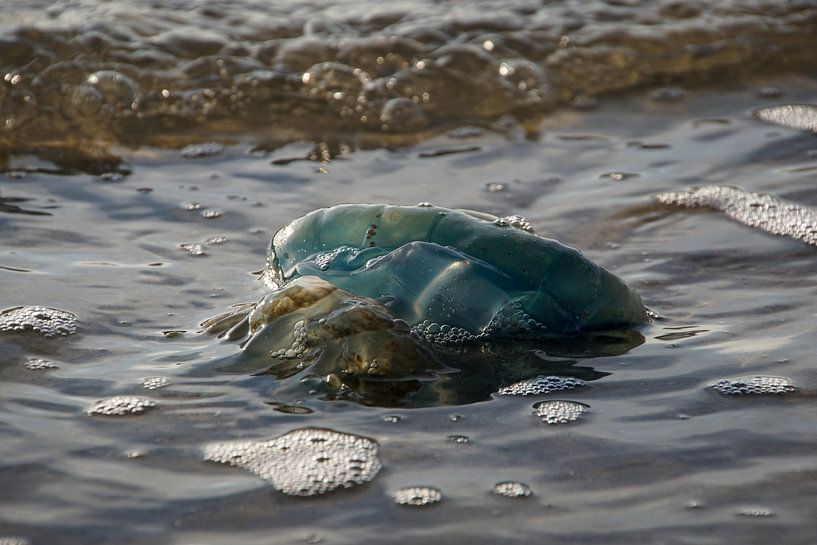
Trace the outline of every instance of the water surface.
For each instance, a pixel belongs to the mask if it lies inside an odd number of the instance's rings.
[[[814,350],[815,248],[741,225],[716,212],[661,207],[654,195],[698,185],[733,185],[816,207],[817,137],[763,124],[751,117],[751,109],[781,102],[815,102],[813,37],[815,10],[811,3],[577,3],[452,5],[432,3],[263,5],[172,2],[161,6],[84,2],[59,2],[42,21],[36,4],[5,4],[6,43],[0,50],[4,72],[22,76],[2,86],[4,173],[0,183],[0,299],[3,309],[34,304],[74,312],[80,321],[76,335],[47,339],[33,333],[0,335],[0,533],[38,543],[382,543],[386,534],[392,543],[633,543],[808,543],[814,541],[817,482]],[[542,375],[574,368],[592,381],[588,387],[536,397],[497,396],[475,404],[418,408],[374,407],[307,396],[296,401],[275,397],[281,384],[270,376],[213,372],[213,362],[236,352],[237,346],[198,333],[200,322],[240,302],[258,301],[265,289],[257,278],[271,234],[303,212],[342,202],[420,202],[526,216],[539,233],[570,244],[630,283],[659,318],[641,331],[646,342],[623,355],[589,358],[542,355]],[[285,496],[248,471],[203,460],[202,447],[216,440],[267,440],[304,427],[327,428],[376,440],[383,468],[370,484],[306,499]],[[346,116],[324,94],[310,95],[302,74],[325,60],[364,70],[376,84],[365,102],[377,124]],[[721,396],[709,384],[744,375],[785,376],[798,390],[781,396]],[[86,412],[97,400],[117,395],[145,396],[157,404],[151,411],[128,417],[89,416]],[[589,410],[573,423],[550,426],[534,413],[534,404],[552,399],[583,403]],[[434,59],[429,103],[402,88],[385,92],[390,77],[413,79],[421,59]],[[239,107],[215,98],[211,110],[186,109],[205,88],[233,97],[239,84],[251,86],[258,70],[270,72]],[[421,508],[395,504],[395,490],[426,485],[442,491],[441,502]],[[507,87],[499,70],[511,61],[532,63],[536,85]],[[113,69],[135,85],[120,104],[121,78],[102,88],[88,76]],[[407,115],[395,126],[380,116],[391,99],[405,99]],[[533,494],[515,499],[493,493],[495,484],[523,482]],[[469,79],[447,80],[443,49],[469,46],[450,65]],[[167,377],[169,384],[151,391],[142,385],[148,377]],[[29,358],[49,359],[57,368],[28,369]],[[78,96],[95,98],[90,109],[73,110]],[[231,57],[226,76],[210,65]],[[343,42],[361,44],[359,54],[344,53]],[[182,148],[215,141],[224,147]]]

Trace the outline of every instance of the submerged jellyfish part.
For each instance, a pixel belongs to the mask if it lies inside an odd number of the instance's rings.
[[[249,471],[269,482],[278,490],[288,495],[301,496],[314,496],[324,494],[340,488],[350,488],[373,480],[382,467],[378,454],[378,443],[367,438],[326,429],[304,428],[295,430],[268,441],[231,441],[214,443],[204,446],[204,460],[232,465]]]
[[[646,312],[639,298],[624,282],[587,259],[577,250],[527,232],[521,220],[501,220],[488,214],[429,206],[341,205],[314,211],[296,220],[278,232],[273,239],[268,258],[268,275],[281,284],[305,274],[318,276],[352,293],[368,297],[387,297],[389,309],[412,326],[425,320],[479,334],[503,307],[514,302],[550,335],[639,324],[647,321]]]
[[[397,376],[419,372],[438,366],[433,354],[410,334],[410,330],[405,322],[398,320],[388,308],[374,300],[354,295],[314,276],[296,278],[286,286],[270,293],[248,314],[248,329],[251,336],[243,348],[244,354],[272,365],[270,372],[282,377],[290,376],[309,366],[312,373],[325,374],[339,372],[343,375]]]

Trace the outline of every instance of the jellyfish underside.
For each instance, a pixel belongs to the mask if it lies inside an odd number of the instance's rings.
[[[604,374],[574,365],[575,358],[621,354],[644,341],[636,328],[648,319],[638,296],[622,281],[569,247],[515,228],[487,215],[432,207],[401,207],[382,205],[342,205],[309,213],[278,232],[272,242],[265,276],[278,286],[252,307],[245,305],[204,325],[232,340],[246,337],[240,353],[221,367],[231,371],[273,374],[282,381],[275,397],[285,398],[316,394],[376,405],[407,406],[465,403],[487,398],[500,387],[547,371],[593,379]]]

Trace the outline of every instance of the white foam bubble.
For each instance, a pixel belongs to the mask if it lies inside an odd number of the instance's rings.
[[[786,377],[754,375],[720,380],[710,385],[710,387],[719,393],[725,395],[753,395],[774,394],[776,395],[795,392],[796,387],[793,381]]]
[[[534,414],[542,419],[545,424],[564,424],[576,421],[589,410],[589,406],[585,404],[576,402],[559,400],[541,402],[534,404]]]
[[[393,494],[394,501],[398,504],[419,507],[431,505],[442,501],[442,495],[441,491],[435,488],[426,486],[411,486],[398,489]]]
[[[269,482],[278,490],[288,495],[303,496],[319,495],[341,488],[349,488],[372,480],[383,466],[377,456],[379,444],[367,438],[325,429],[303,428],[295,430],[271,440],[261,441],[233,441],[212,443],[204,447],[204,456],[206,460],[228,464],[248,470]]]
[[[6,332],[13,333],[29,331],[37,332],[48,338],[71,335],[77,331],[77,317],[72,313],[57,309],[38,306],[22,306],[0,311],[0,332]]]
[[[559,391],[570,390],[581,387],[586,386],[587,382],[578,378],[570,377],[540,375],[533,378],[523,380],[505,387],[499,389],[498,395],[519,395],[523,396],[534,395],[541,395]]]
[[[110,416],[120,416],[141,414],[157,406],[154,401],[147,398],[136,396],[114,396],[114,397],[103,399],[96,402],[92,407],[88,409],[87,414],[91,415]]]

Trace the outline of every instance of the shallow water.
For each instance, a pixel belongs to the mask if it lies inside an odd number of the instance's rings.
[[[740,224],[716,212],[659,206],[654,195],[698,185],[726,184],[816,207],[817,137],[760,123],[749,115],[753,108],[781,102],[816,102],[817,82],[795,55],[774,69],[734,58],[740,73],[728,86],[690,75],[685,95],[656,89],[652,78],[626,85],[620,96],[599,95],[595,109],[569,107],[570,96],[595,93],[565,83],[568,96],[526,116],[472,105],[444,120],[427,111],[431,124],[389,142],[395,131],[354,127],[354,142],[375,131],[374,144],[330,149],[338,125],[329,111],[317,114],[330,127],[313,140],[287,131],[250,134],[246,123],[229,128],[234,140],[216,139],[207,119],[189,123],[183,139],[158,141],[148,125],[138,125],[134,142],[120,137],[125,122],[88,121],[118,161],[101,164],[82,138],[69,142],[55,120],[52,145],[42,146],[38,130],[9,138],[6,172],[0,180],[0,310],[28,304],[59,308],[79,316],[77,334],[46,339],[35,333],[0,334],[0,538],[16,536],[36,543],[384,543],[518,543],[545,542],[576,543],[811,543],[817,536],[817,427],[815,423],[814,296],[817,291],[814,247]],[[524,397],[497,395],[481,403],[420,408],[373,407],[306,396],[295,401],[275,396],[282,384],[271,376],[213,371],[219,359],[235,354],[238,346],[199,333],[199,323],[239,302],[256,302],[265,291],[257,277],[272,233],[305,211],[342,202],[422,202],[526,216],[539,233],[570,244],[630,283],[659,318],[642,330],[645,343],[622,355],[591,358],[543,356],[541,375],[571,373],[591,381],[583,388]],[[266,441],[305,426],[358,435],[377,441],[383,469],[367,484],[313,498],[287,497],[248,470],[204,461],[204,447],[215,441]],[[68,2],[42,29],[70,27],[72,17],[143,25],[147,16],[129,3]],[[708,24],[719,33],[737,27],[735,12],[745,12],[744,31],[760,36],[751,13],[769,6],[732,4],[679,20],[653,7],[661,25]],[[722,395],[709,386],[721,380],[756,375],[784,376],[798,389],[783,395]],[[300,29],[309,21],[352,19],[372,6],[315,4],[298,13],[270,14]],[[404,24],[459,35],[437,4],[413,3],[405,6]],[[143,396],[157,405],[136,416],[87,415],[96,401],[118,395]],[[204,7],[178,1],[163,9],[166,26],[187,31],[203,27]],[[534,410],[551,399],[580,403],[588,410],[565,424],[548,424]],[[440,502],[423,507],[395,504],[398,489],[428,486],[442,493]],[[790,3],[788,37],[795,44],[814,13],[809,3]],[[637,10],[621,2],[574,14],[586,33],[594,32],[594,10]],[[511,498],[494,493],[495,484],[512,481],[530,486],[531,496]],[[230,44],[274,39],[235,36],[220,22],[211,30]],[[13,26],[34,21],[23,2],[7,8]],[[536,25],[526,16],[520,26],[489,30],[508,40]],[[250,33],[251,2],[236,8],[240,32]],[[363,23],[346,23],[319,36],[362,32]],[[175,149],[186,142],[215,140],[227,145],[189,150]],[[529,9],[558,19],[571,3]],[[30,357],[52,361],[57,368],[29,369]],[[487,22],[466,39],[481,45]],[[40,37],[31,38],[63,53],[65,49]],[[82,57],[85,78],[96,60]],[[447,130],[479,122],[482,128]]]

